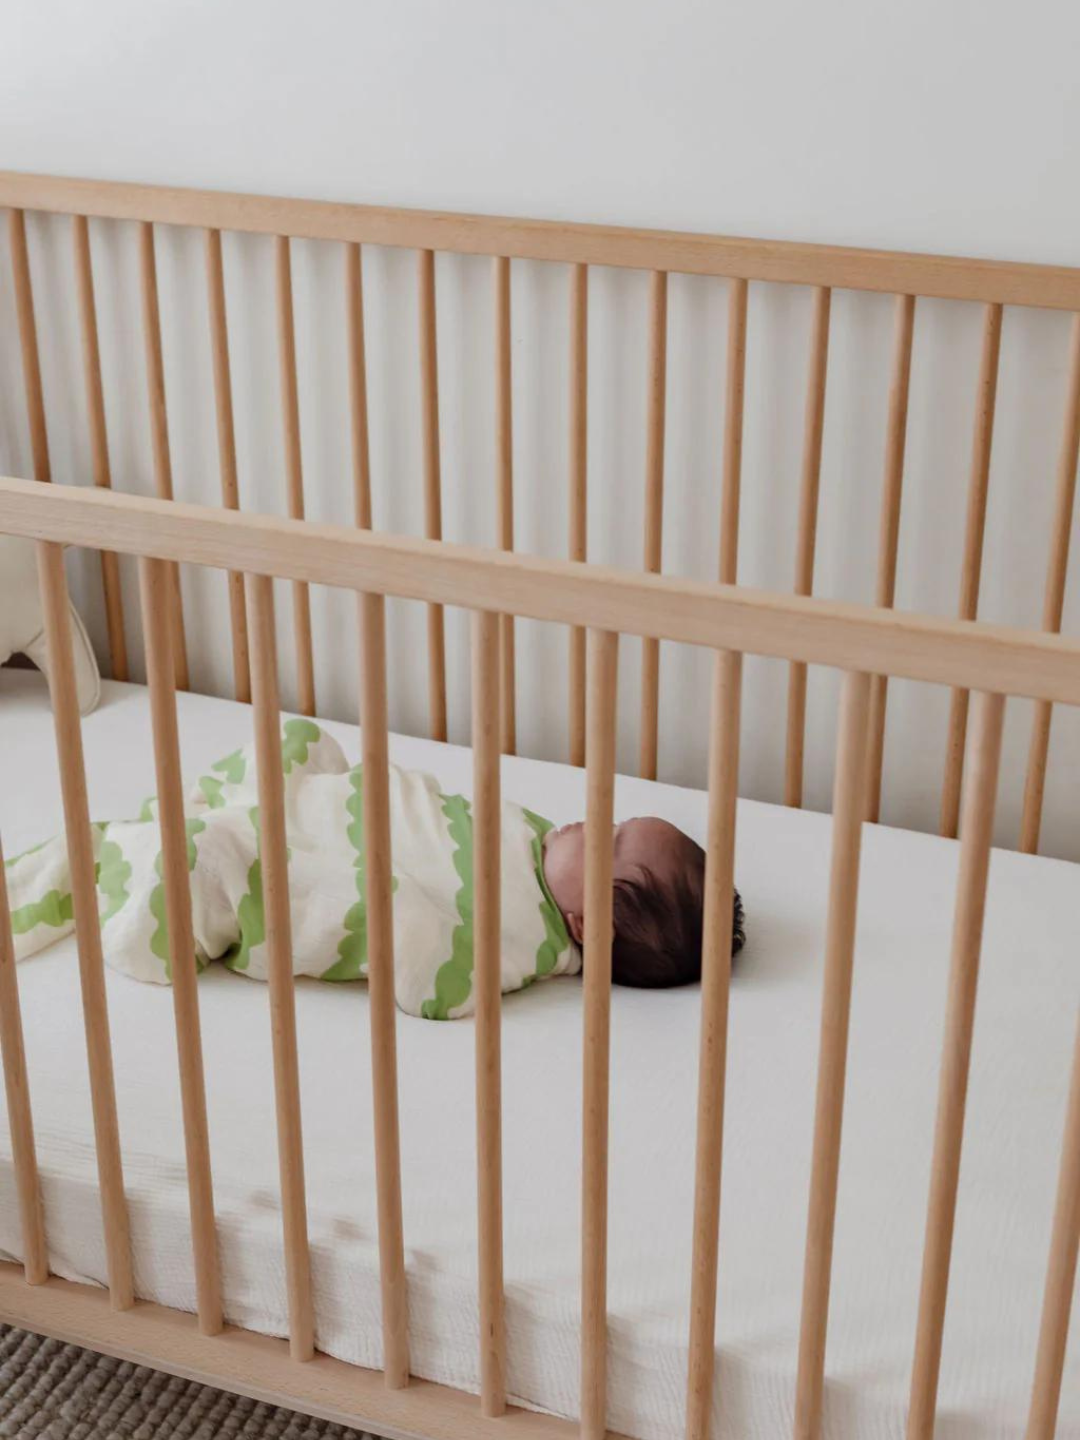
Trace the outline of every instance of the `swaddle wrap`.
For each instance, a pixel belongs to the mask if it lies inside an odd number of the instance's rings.
[[[473,826],[471,808],[464,796],[442,794],[433,776],[389,766],[396,1000],[402,1011],[432,1019],[451,1019],[473,1013]],[[362,766],[349,767],[341,746],[312,721],[296,719],[283,724],[282,753],[294,972],[333,982],[366,978],[367,956]],[[266,979],[267,968],[259,842],[259,814],[255,752],[250,745],[225,757],[201,777],[186,806],[187,850],[196,956],[200,969],[216,959],[249,978]],[[170,955],[156,799],[150,799],[135,820],[94,823],[93,838],[105,958],[110,966],[142,981],[169,983]],[[501,988],[505,994],[552,975],[578,972],[582,959],[544,882],[541,847],[550,822],[509,801],[501,813]],[[73,930],[73,911],[66,844],[61,836],[6,863],[17,959],[23,960]]]

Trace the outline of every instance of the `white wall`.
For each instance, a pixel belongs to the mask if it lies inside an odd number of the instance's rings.
[[[0,91],[0,164],[55,173],[1080,263],[1075,137],[1080,131],[1080,11],[1063,3],[758,4],[737,6],[609,0],[528,6],[490,0],[433,3],[211,4],[8,0],[0,16],[6,79]],[[1010,310],[1006,315],[982,606],[988,618],[1038,623],[1063,396],[1068,317]],[[901,606],[949,613],[956,602],[980,317],[977,307],[919,302],[898,597]],[[889,299],[835,295],[816,586],[820,593],[867,600],[872,594],[891,321]],[[790,587],[809,305],[804,291],[752,288],[741,574],[748,583]],[[710,577],[716,559],[725,312],[723,283],[675,277],[671,287],[666,568]],[[639,563],[643,448],[645,277],[599,270],[591,293],[590,527],[596,558]],[[521,263],[514,271],[516,496],[520,547],[559,554],[565,538],[566,272]],[[490,540],[494,458],[490,286],[486,262],[442,256],[437,270],[447,537]],[[414,270],[410,255],[369,251],[365,265],[377,524],[401,530],[421,525]],[[347,520],[350,508],[340,256],[333,246],[294,246],[306,490],[310,514]],[[226,263],[243,503],[265,510],[283,505],[270,246],[259,238],[227,237]],[[176,492],[213,502],[218,482],[199,236],[157,232]],[[113,466],[119,487],[151,489],[133,228],[95,223],[93,237]],[[89,478],[67,222],[34,216],[30,225],[55,476]],[[930,687],[895,686],[890,714],[884,818],[932,828],[936,821],[948,696]],[[704,657],[665,649],[661,768],[664,778],[701,783],[707,690]],[[556,757],[565,752],[563,639],[523,625],[520,729],[523,749]],[[773,662],[748,667],[743,790],[769,800],[782,794],[784,670]],[[1080,858],[1080,718],[1056,714],[1043,848]],[[29,462],[7,253],[0,253],[0,468],[28,474]],[[319,592],[316,613],[321,709],[351,715],[355,704],[351,607]],[[227,692],[230,673],[219,580],[187,585],[197,685]],[[393,615],[395,725],[424,729],[423,617],[404,605]],[[834,676],[812,676],[807,802],[828,806],[835,708]],[[1011,704],[998,839],[1012,844],[1017,831],[1030,706]],[[468,735],[465,630],[451,618],[451,738]],[[637,646],[626,643],[621,763],[636,762]],[[96,574],[86,564],[72,571],[104,653]],[[1080,599],[1072,581],[1065,628],[1076,630]]]

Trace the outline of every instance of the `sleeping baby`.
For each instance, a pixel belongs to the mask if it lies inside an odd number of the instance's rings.
[[[464,796],[443,794],[432,776],[391,765],[389,773],[396,1000],[402,1011],[429,1019],[453,1019],[472,1013],[473,899],[472,813]],[[294,972],[331,981],[363,979],[367,974],[366,879],[362,766],[350,767],[338,743],[311,720],[293,719],[283,724],[282,745]],[[267,967],[259,843],[258,775],[252,746],[222,758],[198,783],[185,810],[196,961],[201,969],[214,960],[253,978],[266,979]],[[612,973],[616,983],[647,987],[679,985],[698,979],[701,963],[704,853],[696,843],[664,819],[638,818],[615,826]],[[526,988],[539,979],[580,971],[583,930],[584,828],[581,822],[558,829],[525,807],[504,802],[501,818],[501,987],[504,993]],[[168,984],[170,959],[156,800],[150,799],[135,820],[94,824],[93,830],[98,898],[106,959],[111,966],[141,980]],[[65,841],[62,836],[6,863],[17,959],[30,956],[73,930],[73,911]],[[741,903],[735,894],[733,954],[743,942]]]

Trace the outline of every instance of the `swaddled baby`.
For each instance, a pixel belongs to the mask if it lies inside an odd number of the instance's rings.
[[[430,1019],[458,1018],[473,1011],[473,821],[466,798],[442,793],[432,776],[391,766],[389,775],[396,1000],[401,1010]],[[282,747],[294,972],[332,981],[363,979],[367,974],[366,877],[362,766],[350,767],[339,745],[311,720],[288,720],[283,727]],[[196,959],[201,968],[215,959],[250,977],[265,979],[267,966],[259,842],[258,788],[254,750],[249,746],[222,759],[198,783],[185,812]],[[700,847],[663,819],[628,820],[615,828],[613,976],[617,983],[663,987],[696,979],[700,971],[704,857]],[[583,928],[583,826],[558,829],[521,805],[504,803],[501,818],[501,986],[505,994],[543,978],[580,971]],[[169,982],[169,945],[156,800],[148,800],[136,820],[94,825],[96,876],[107,963],[141,981]],[[7,863],[7,879],[18,960],[31,955],[73,930],[73,912],[65,841],[60,837]],[[741,905],[735,896],[735,950],[742,944]]]

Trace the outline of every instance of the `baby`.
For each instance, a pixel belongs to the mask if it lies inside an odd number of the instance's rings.
[[[368,972],[367,871],[363,767],[350,766],[339,744],[312,720],[290,719],[283,724],[281,752],[294,973],[332,982],[365,980]],[[464,795],[444,793],[431,775],[390,765],[389,784],[395,996],[402,1011],[429,1019],[456,1019],[473,1011],[474,841],[472,807]],[[250,745],[225,757],[199,779],[185,806],[193,939],[198,967],[217,961],[250,979],[267,979],[270,961],[263,906],[261,825],[256,753]],[[620,984],[655,987],[686,983],[700,974],[704,865],[702,849],[663,819],[637,819],[615,828],[613,978]],[[583,825],[557,829],[536,813],[508,801],[501,806],[500,981],[504,993],[527,988],[539,980],[580,971],[583,930]],[[135,819],[97,823],[92,832],[104,956],[111,967],[146,983],[170,983],[173,958],[156,800],[150,799]],[[56,942],[74,928],[71,883],[63,835],[7,863],[16,957],[20,960]],[[741,906],[735,896],[735,950],[742,944]]]

